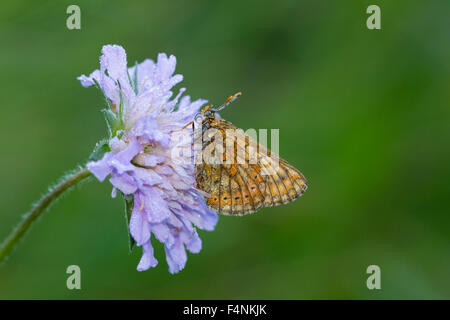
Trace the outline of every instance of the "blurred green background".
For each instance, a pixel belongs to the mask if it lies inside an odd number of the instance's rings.
[[[164,52],[178,56],[177,72],[186,77],[182,84],[193,98],[203,97],[218,105],[230,94],[243,91],[241,99],[221,113],[224,118],[241,128],[280,128],[280,154],[308,177],[309,188],[302,198],[288,205],[260,210],[258,214],[242,217],[221,217],[215,232],[200,232],[204,247],[200,254],[190,254],[186,268],[177,275],[169,274],[162,246],[154,242],[159,267],[140,273],[135,270],[142,251],[138,248],[129,256],[122,200],[110,198],[111,185],[92,180],[62,199],[41,217],[5,265],[0,266],[0,298],[51,299],[303,299],[337,299],[450,298],[450,212],[449,208],[450,154],[450,94],[449,1],[206,1],[2,1],[0,16],[0,131],[1,141],[0,174],[0,239],[5,238],[21,217],[59,175],[85,161],[97,140],[107,135],[102,113],[103,99],[97,89],[83,89],[75,77],[98,68],[101,47],[105,44],[119,44],[126,48],[130,64]],[[381,6],[382,30],[366,29],[366,7],[372,3]],[[73,264],[81,266],[82,289],[71,291],[66,288],[66,267]],[[66,7],[72,3],[81,6],[81,30],[66,29]],[[372,264],[381,266],[381,290],[366,289],[366,267]]]

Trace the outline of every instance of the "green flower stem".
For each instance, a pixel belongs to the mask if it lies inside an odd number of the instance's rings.
[[[24,215],[23,219],[20,223],[5,240],[0,247],[0,263],[4,261],[25,234],[29,229],[34,221],[61,195],[72,187],[90,176],[92,174],[85,168],[80,168],[80,169],[64,177],[57,185],[52,188],[33,206],[31,210]]]

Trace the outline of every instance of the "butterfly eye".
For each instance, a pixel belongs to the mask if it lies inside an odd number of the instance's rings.
[[[202,121],[202,117],[201,113],[197,113],[194,118],[194,120],[196,123],[200,123]]]

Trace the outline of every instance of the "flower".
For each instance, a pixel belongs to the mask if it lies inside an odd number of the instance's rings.
[[[187,260],[186,249],[193,253],[198,253],[203,245],[196,229],[213,230],[218,220],[217,214],[207,208],[201,192],[195,188],[195,169],[189,154],[182,150],[190,150],[191,140],[182,128],[198,113],[205,100],[191,101],[189,96],[180,97],[186,89],[180,89],[178,94],[172,99],[172,87],[181,81],[183,77],[179,74],[173,75],[176,64],[176,58],[162,53],[158,55],[157,63],[149,59],[128,69],[125,50],[119,45],[107,45],[103,47],[100,59],[100,69],[92,72],[89,76],[81,75],[78,79],[84,87],[95,85],[102,90],[110,107],[105,112],[111,135],[108,145],[110,149],[100,160],[88,162],[87,167],[98,180],[102,181],[110,175],[109,180],[113,187],[112,196],[116,196],[117,190],[133,197],[134,203],[129,225],[130,233],[138,246],[142,246],[143,254],[137,268],[141,272],[157,265],[151,241],[151,234],[164,245],[169,271],[174,274],[184,268]]]

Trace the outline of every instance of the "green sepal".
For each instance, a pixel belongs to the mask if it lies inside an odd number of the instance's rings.
[[[130,85],[134,91],[137,96],[138,92],[138,81],[137,77],[138,69],[138,63],[136,60],[135,65],[135,67],[133,76],[133,80],[130,76],[129,72],[127,70],[127,74]]]
[[[117,132],[121,129],[121,123],[116,113],[115,113],[110,109],[103,109],[102,111],[104,115],[107,124],[109,136],[111,137],[115,136]]]
[[[134,239],[130,233],[129,227],[131,216],[133,210],[134,204],[134,196],[132,195],[126,195],[122,193],[123,199],[124,197],[125,207],[125,216],[127,229],[129,246],[129,252],[131,253],[136,243]]]
[[[96,79],[93,79],[94,84],[97,89],[102,92],[104,98],[107,105],[109,109],[112,109],[112,105],[110,100],[109,99],[103,91],[100,85]]]
[[[122,109],[123,108],[122,95],[121,87],[119,82],[117,83],[119,87],[120,95],[120,103],[118,113],[116,109],[118,107],[113,108],[113,105],[110,99],[106,95],[102,89],[100,85],[96,79],[93,79],[94,84],[102,93],[104,97],[106,103],[109,108],[102,110],[104,114],[107,125],[110,138],[114,137],[118,131],[123,129],[123,125],[122,116],[123,116]]]
[[[96,144],[92,153],[90,154],[89,159],[91,161],[97,161],[103,158],[104,154],[110,151],[111,151],[108,142],[109,142],[108,139],[103,139],[96,143]]]

